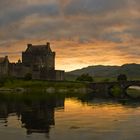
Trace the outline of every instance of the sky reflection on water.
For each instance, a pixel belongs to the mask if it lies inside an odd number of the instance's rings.
[[[139,139],[140,135],[140,118],[139,120],[140,112],[140,102],[134,102],[130,101],[130,102],[125,101],[121,102],[109,100],[102,99],[82,100],[76,98],[66,98],[62,96],[59,99],[58,95],[57,97],[53,97],[44,99],[34,100],[22,100],[18,101],[16,100],[6,99],[0,100],[0,138],[3,140],[36,140],[44,140],[48,139],[53,140],[86,140],[119,140],[135,140]]]

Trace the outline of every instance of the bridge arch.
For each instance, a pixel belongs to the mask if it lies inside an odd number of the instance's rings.
[[[135,86],[140,87],[140,84],[129,84],[125,86],[126,91],[129,87]]]
[[[122,98],[129,97],[129,95],[127,93],[127,89],[131,86],[139,86],[140,88],[140,81],[126,81],[124,82],[103,82],[95,83],[91,83],[90,86],[93,90],[94,91],[94,95],[98,97],[115,97],[113,93],[112,95],[112,90],[116,85],[119,89],[120,87],[120,94],[117,95],[120,95],[116,97]]]
[[[108,93],[110,97],[123,98],[121,97],[129,96],[126,94],[126,90],[124,90],[123,85],[119,84],[120,83],[116,83],[111,85],[108,87]]]
[[[114,97],[113,92],[112,94],[112,89],[113,89],[115,85],[111,84],[113,85],[109,85],[107,89],[108,93],[108,94],[110,97]]]
[[[126,94],[130,97],[134,97],[132,98],[136,97],[134,98],[139,97],[140,97],[140,93],[139,89],[137,90],[136,88],[132,88],[132,89],[129,87],[139,87],[140,89],[140,85],[138,84],[129,84],[131,85],[127,85],[125,88]]]

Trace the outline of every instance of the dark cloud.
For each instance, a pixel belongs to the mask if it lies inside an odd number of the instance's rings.
[[[4,25],[8,25],[9,23],[17,21],[17,22],[22,19],[23,19],[27,16],[35,14],[38,14],[40,16],[57,16],[59,12],[59,10],[57,6],[56,5],[52,5],[53,4],[49,5],[42,5],[36,6],[38,5],[32,6],[28,6],[23,9],[14,9],[11,11],[6,12],[2,15],[0,17],[0,26]]]
[[[40,0],[12,0],[12,2],[9,0],[0,0],[0,47],[4,47],[3,46],[11,48],[12,44],[16,44],[16,42],[22,42],[22,40],[47,40],[65,42],[58,46],[64,49],[66,53],[66,47],[71,53],[71,60],[73,56],[72,54],[73,51],[77,52],[82,50],[88,56],[92,57],[92,52],[100,55],[100,52],[104,52],[104,49],[108,50],[105,56],[106,60],[108,60],[107,55],[109,56],[108,52],[109,53],[117,52],[118,59],[120,55],[129,56],[139,60],[139,50],[140,40],[139,42],[140,34],[140,14],[139,16],[140,8],[140,0]],[[98,46],[102,47],[98,50],[95,45],[99,43],[101,45]],[[67,44],[65,41],[72,42],[76,45]],[[83,47],[83,49],[77,47],[80,43]],[[90,48],[88,47],[89,43],[93,44]],[[103,60],[100,57],[99,61]],[[64,55],[58,57],[63,57]],[[76,57],[75,53],[74,57]],[[74,43],[77,42],[77,44]],[[137,50],[137,52],[134,51]]]
[[[123,40],[114,34],[118,34],[118,31],[106,31],[113,27],[122,24],[122,26],[127,25],[128,20],[126,16],[123,12],[127,12],[123,9],[127,9],[129,4],[127,0],[118,0],[116,1],[108,0],[60,0],[59,1],[53,0],[50,4],[49,0],[45,2],[44,1],[40,2],[39,0],[33,0],[32,3],[28,0],[20,0],[22,1],[13,0],[13,4],[10,4],[9,0],[5,0],[1,5],[11,8],[11,10],[5,10],[3,7],[4,14],[0,16],[0,27],[4,33],[4,37],[14,37],[19,39],[32,36],[37,37],[37,35],[42,37],[42,36],[59,39],[62,38],[66,39],[73,38],[79,38],[79,40],[89,40],[92,38],[105,39],[116,42]],[[28,24],[23,29],[23,25],[26,23],[23,21],[27,20],[28,16]],[[33,19],[35,23],[30,24]],[[9,36],[9,31],[13,33]],[[63,9],[60,9],[62,5]],[[38,16],[32,16],[36,14]],[[45,18],[47,20],[41,20]],[[63,15],[60,14],[63,13]],[[15,4],[15,9],[14,7]],[[132,29],[133,31],[133,26]]]
[[[116,0],[118,1],[112,0],[72,0],[65,8],[65,10],[66,14],[70,15],[74,15],[78,14],[83,15],[83,14],[85,15],[89,15],[104,14],[110,12],[114,12],[120,9],[120,8],[124,8],[124,5],[128,5],[127,4],[126,0]]]

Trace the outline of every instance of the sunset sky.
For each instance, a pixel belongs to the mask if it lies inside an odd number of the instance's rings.
[[[26,44],[30,43],[35,44],[45,44],[50,41],[52,50],[56,52],[56,69],[63,69],[68,71],[84,67],[91,65],[96,65],[100,64],[105,65],[121,65],[125,63],[140,63],[140,0],[0,0],[0,56],[9,55],[10,61],[14,62],[21,58],[21,52],[25,50]]]

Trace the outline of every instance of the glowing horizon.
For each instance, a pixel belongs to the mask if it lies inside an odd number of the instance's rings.
[[[119,1],[111,0],[46,0],[41,1],[37,0],[29,1],[31,0],[20,0],[22,1],[13,0],[11,4],[10,0],[9,0],[1,1],[0,9],[1,7],[0,20],[0,56],[8,55],[11,62],[16,62],[20,58],[21,60],[21,52],[25,50],[28,43],[35,44],[45,44],[50,41],[52,50],[56,52],[56,69],[63,69],[69,71],[92,65],[122,65],[126,63],[140,63],[140,28],[139,21],[140,17],[139,10],[140,1],[136,0],[117,0]]]

